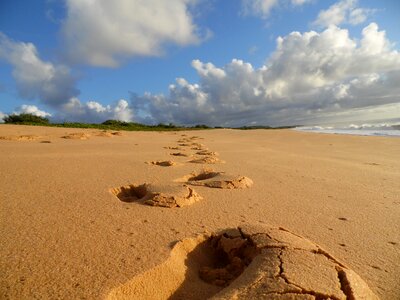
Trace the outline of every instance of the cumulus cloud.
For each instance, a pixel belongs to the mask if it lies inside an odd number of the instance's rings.
[[[4,114],[4,113],[0,111],[0,123],[4,123],[4,118],[7,117],[7,114]]]
[[[59,112],[55,117],[56,120],[63,120],[81,122],[99,123],[109,119],[124,121],[128,122],[133,120],[134,116],[133,109],[129,105],[127,101],[122,99],[118,101],[113,105],[107,105],[105,106],[95,101],[90,101],[83,103],[77,98],[71,98],[68,103],[64,104],[62,108]]]
[[[312,0],[291,0],[291,3],[294,5],[302,5],[308,2],[314,1]]]
[[[209,63],[193,60],[192,65],[200,77],[199,84],[192,84],[181,78],[169,87],[169,93],[157,95],[147,93],[141,96],[132,95],[132,103],[142,120],[148,122],[180,123],[187,124],[206,123],[212,125],[239,126],[249,124],[267,124],[276,125],[305,123],[322,114],[337,113],[353,109],[399,102],[400,86],[400,53],[392,48],[392,44],[387,39],[384,31],[380,31],[376,23],[372,23],[363,29],[361,41],[350,37],[347,30],[332,25],[321,33],[312,31],[303,33],[293,32],[286,36],[277,38],[277,48],[263,67],[256,69],[250,64],[236,59],[222,68]]]
[[[374,9],[362,8],[357,7],[359,1],[355,0],[342,0],[330,6],[327,10],[323,10],[319,12],[317,19],[312,23],[316,26],[327,27],[331,25],[350,24],[355,25],[360,24],[366,21],[368,16],[374,12]]]
[[[246,0],[242,0],[243,11],[244,15],[252,15],[259,16],[264,18],[268,17],[272,8],[276,6],[279,2],[278,0],[249,0],[251,1]]]
[[[13,66],[12,74],[15,80],[20,96],[27,99],[39,98],[45,104],[52,106],[57,106],[68,101],[72,97],[78,95],[79,93],[75,86],[76,80],[72,75],[70,69],[64,65],[56,65],[42,60],[39,56],[36,47],[31,43],[17,42],[10,39],[0,31],[0,59],[4,60]]]
[[[30,114],[41,117],[49,117],[52,115],[49,113],[39,109],[37,106],[33,105],[23,105],[19,107],[12,113],[15,114]]]
[[[197,44],[203,39],[189,9],[199,1],[193,0],[148,0],[144,1],[136,0],[100,0],[96,1],[86,0],[66,0],[67,12],[67,17],[63,24],[62,32],[66,43],[68,55],[73,61],[97,66],[114,67],[118,65],[121,59],[137,56],[156,56],[162,54],[164,44],[175,44],[181,46]]]
[[[268,18],[272,9],[280,5],[281,4],[285,4],[289,3],[294,6],[299,6],[311,1],[312,0],[289,0],[291,1],[285,0],[242,0],[242,15],[251,15],[260,17],[264,19]]]

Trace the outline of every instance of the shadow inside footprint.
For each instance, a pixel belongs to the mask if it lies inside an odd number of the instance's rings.
[[[147,187],[146,183],[141,185],[130,185],[124,186],[117,188],[112,189],[111,192],[116,196],[123,202],[132,202],[137,201],[145,197],[147,193]]]
[[[192,155],[182,152],[173,152],[175,153],[170,153],[170,155],[175,156],[188,157]]]

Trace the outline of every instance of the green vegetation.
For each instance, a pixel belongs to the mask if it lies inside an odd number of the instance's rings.
[[[3,118],[3,119],[5,123],[14,124],[19,124],[36,125],[34,124],[41,125],[45,125],[49,124],[49,119],[43,117],[37,116],[30,114],[22,114],[16,115],[18,114],[12,114],[14,115],[7,116]]]
[[[206,129],[211,128],[205,125],[197,125],[192,127],[188,127],[175,125],[171,123],[170,124],[146,125],[138,123],[131,122],[127,122],[116,120],[108,120],[100,124],[83,123],[75,122],[52,123],[51,124],[47,118],[40,117],[30,114],[22,114],[18,115],[14,114],[9,116],[4,117],[3,119],[6,124],[28,125],[45,126],[55,127],[78,128],[88,128],[106,130],[114,130],[137,131],[170,131],[187,130]]]
[[[7,124],[32,125],[57,127],[76,128],[88,128],[106,130],[114,130],[137,131],[168,131],[191,130],[196,130],[220,128],[225,128],[223,127],[212,127],[202,124],[189,127],[176,125],[171,123],[170,124],[146,125],[138,123],[115,120],[108,120],[100,124],[83,123],[75,122],[52,123],[46,118],[37,116],[30,114],[23,114],[17,115],[13,114],[4,118],[4,122]],[[263,126],[244,126],[236,129],[246,130],[257,129],[279,129],[292,128],[296,126],[277,127]]]

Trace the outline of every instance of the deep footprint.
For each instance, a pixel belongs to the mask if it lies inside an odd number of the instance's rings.
[[[165,262],[146,272],[138,275],[128,282],[112,290],[106,298],[111,299],[222,299],[312,299],[316,300],[329,299],[341,300],[348,299],[378,299],[365,282],[353,271],[334,258],[316,244],[300,236],[294,234],[284,229],[257,225],[246,225],[235,229],[227,230],[217,235],[184,239],[174,246],[169,257]]]
[[[196,173],[189,175],[177,180],[179,182],[185,182],[191,185],[206,186],[211,188],[232,189],[238,189],[247,188],[253,185],[253,181],[249,178],[244,176],[238,175],[229,175],[222,172],[215,172],[211,170],[205,170],[197,174]]]
[[[124,202],[137,202],[152,206],[167,207],[165,208],[181,207],[194,204],[195,202],[199,201],[203,198],[192,189],[188,187],[176,184],[177,185],[162,185],[146,184],[136,185],[132,184],[132,185],[123,186],[118,188],[111,189],[111,193],[118,197],[118,199]]]
[[[213,156],[207,156],[200,158],[191,160],[189,161],[190,163],[205,164],[212,164],[223,163],[225,162],[221,160],[217,157]]]
[[[218,156],[218,153],[216,152],[206,150],[202,150],[195,153],[198,155],[202,155],[211,156]]]
[[[192,155],[182,152],[173,152],[175,153],[170,153],[170,155],[175,156],[188,157]]]
[[[90,135],[86,133],[70,133],[70,134],[63,136],[62,137],[62,138],[67,139],[72,139],[85,140],[89,139]]]
[[[168,160],[169,161],[154,161],[146,162],[147,164],[160,166],[164,167],[175,166],[178,164],[176,162]]]

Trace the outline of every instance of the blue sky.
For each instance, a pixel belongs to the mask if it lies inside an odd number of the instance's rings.
[[[400,114],[400,90],[397,83],[400,78],[400,20],[400,1],[344,0],[340,1],[304,0],[196,0],[107,1],[69,0],[2,0],[0,4],[0,115],[25,112],[48,116],[56,120],[99,122],[110,119],[151,123],[166,123],[224,125],[229,126],[252,125],[318,124],[345,120],[358,121],[373,119],[393,118]],[[281,46],[276,40],[281,36]]]

